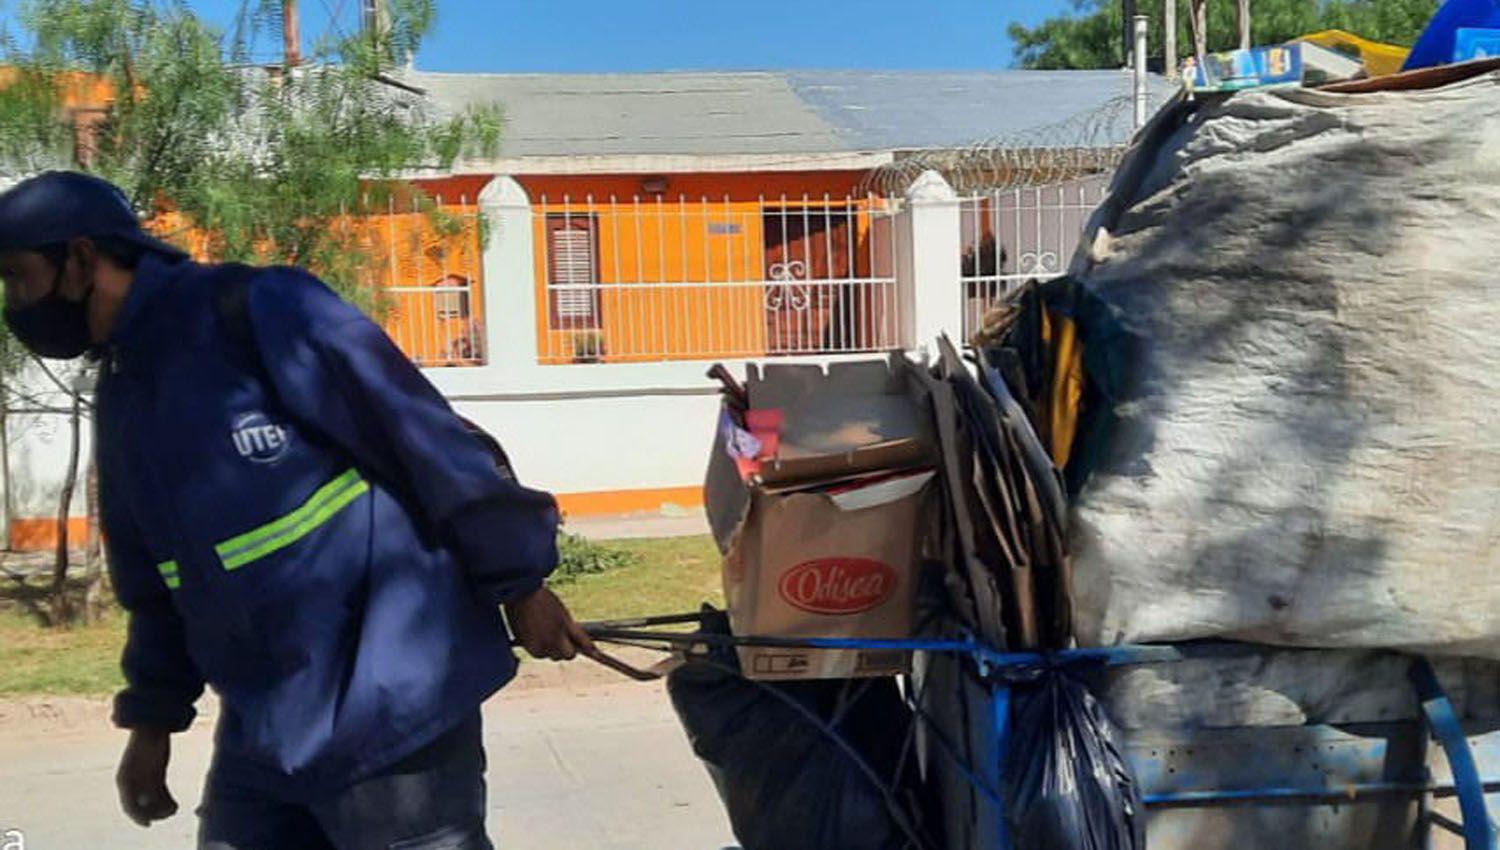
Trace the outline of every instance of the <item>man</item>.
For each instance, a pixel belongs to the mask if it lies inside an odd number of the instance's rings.
[[[555,566],[557,513],[551,496],[522,488],[378,327],[310,275],[295,269],[200,265],[142,231],[122,192],[105,181],[81,174],[51,171],[0,194],[0,274],[5,280],[5,321],[22,344],[45,358],[99,357],[100,375],[95,410],[101,510],[115,592],[131,616],[122,664],[128,684],[115,700],[114,722],[132,732],[116,776],[124,811],[144,826],[177,811],[165,782],[172,733],[187,729],[206,681],[219,693],[222,709],[199,825],[199,847],[220,850],[487,848],[479,705],[515,673],[501,605],[516,639],[535,656],[564,660],[594,647],[543,581]]]

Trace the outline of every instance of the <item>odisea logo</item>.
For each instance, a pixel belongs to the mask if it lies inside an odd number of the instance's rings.
[[[253,462],[267,464],[276,462],[284,456],[289,446],[291,433],[286,427],[269,419],[263,412],[252,412],[241,416],[234,421],[231,434],[235,448],[242,457]]]
[[[888,599],[894,591],[898,582],[897,572],[893,567],[873,559],[840,557],[811,560],[795,566],[783,575],[778,586],[779,593],[788,603],[804,611],[821,614],[851,614],[870,610]]]

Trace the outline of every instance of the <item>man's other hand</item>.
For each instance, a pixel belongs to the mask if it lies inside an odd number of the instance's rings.
[[[528,653],[535,657],[553,660],[568,660],[580,653],[590,655],[595,652],[593,643],[562,602],[550,589],[543,587],[525,597],[505,604],[506,616],[515,638]]]
[[[166,787],[166,774],[170,756],[170,735],[166,730],[138,729],[132,731],[118,769],[116,780],[123,810],[132,821],[141,826],[149,826],[152,822],[170,817],[178,811],[178,805]]]

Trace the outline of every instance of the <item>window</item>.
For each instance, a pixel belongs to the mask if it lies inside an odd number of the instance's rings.
[[[547,215],[548,278],[547,283],[551,328],[563,330],[599,328],[599,302],[597,264],[597,222],[591,215]]]
[[[434,309],[438,320],[466,320],[470,318],[469,296],[470,292],[470,280],[460,275],[450,274],[443,278],[433,282],[434,291]]]

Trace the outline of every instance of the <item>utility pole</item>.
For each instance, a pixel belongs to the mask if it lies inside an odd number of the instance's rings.
[[[1248,49],[1252,46],[1250,0],[1238,0],[1238,17],[1240,41],[1239,46],[1241,50]]]
[[[297,0],[283,0],[284,65],[289,70],[301,64],[300,34],[300,27]]]
[[[387,7],[386,0],[362,0],[362,26],[366,34],[374,36],[386,33],[389,29],[389,13]]]
[[[1194,56],[1200,68],[1205,66],[1207,53],[1207,0],[1190,0],[1191,8],[1191,18],[1194,42]]]
[[[1146,123],[1148,95],[1147,83],[1148,31],[1148,18],[1143,15],[1138,15],[1133,18],[1133,41],[1134,125],[1137,130]]]
[[[1164,73],[1169,80],[1175,80],[1178,76],[1177,37],[1177,6],[1178,0],[1164,0],[1163,9],[1163,39]]]

